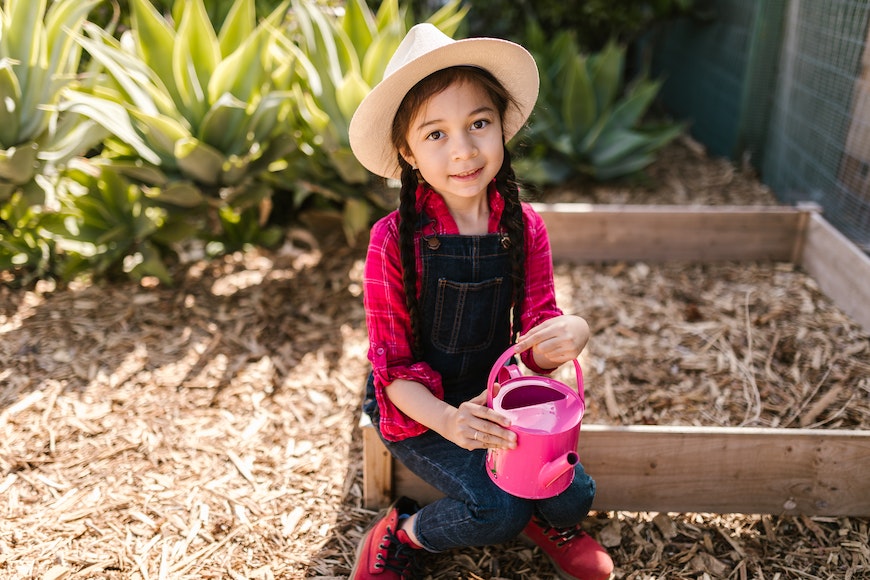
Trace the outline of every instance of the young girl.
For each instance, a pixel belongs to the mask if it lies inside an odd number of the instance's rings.
[[[521,499],[504,492],[489,479],[484,466],[487,448],[515,448],[517,438],[504,417],[486,406],[486,384],[491,366],[511,344],[529,369],[544,373],[578,357],[589,339],[589,325],[580,317],[563,314],[555,304],[552,263],[548,237],[541,217],[520,200],[506,144],[527,120],[537,98],[538,74],[533,57],[519,45],[498,39],[480,38],[454,41],[429,24],[413,26],[388,64],[384,80],[372,90],[355,113],[350,126],[350,144],[361,163],[377,175],[401,179],[400,208],[374,224],[365,265],[364,292],[372,368],[364,407],[392,455],[446,496],[422,508],[402,497],[366,531],[350,579],[407,577],[415,549],[439,552],[459,547],[504,543],[523,533],[549,556],[563,578],[589,580],[608,579],[614,565],[604,549],[578,528],[591,506],[596,485],[578,463],[572,485],[558,496],[541,500]]]

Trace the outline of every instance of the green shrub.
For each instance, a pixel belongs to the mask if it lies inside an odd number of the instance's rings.
[[[579,46],[586,52],[598,52],[610,41],[615,40],[622,44],[630,44],[651,28],[662,21],[692,12],[696,0],[631,0],[616,2],[609,0],[583,0],[572,2],[561,0],[486,0],[473,3],[467,19],[471,34],[502,37],[522,41],[527,22],[538,22],[547,37],[553,37],[564,31],[573,31],[577,36]],[[414,4],[425,3],[427,0],[415,0]]]
[[[602,181],[622,177],[639,171],[655,160],[655,152],[684,131],[681,124],[652,125],[644,123],[644,116],[660,88],[660,81],[652,81],[643,76],[626,85],[624,81],[625,48],[613,42],[607,44],[603,50],[591,55],[582,54],[571,32],[564,32],[549,40],[540,28],[531,25],[527,34],[527,45],[538,63],[541,80],[540,95],[530,122],[513,147],[521,149],[516,171],[526,180],[539,185],[555,183],[581,175]]]
[[[87,23],[77,41],[105,71],[99,82],[89,90],[70,91],[61,108],[84,115],[110,132],[100,157],[92,162],[128,178],[152,204],[163,209],[168,216],[155,233],[177,240],[196,231],[216,249],[225,235],[228,249],[240,245],[239,230],[233,217],[258,213],[272,194],[272,186],[261,178],[271,165],[295,149],[296,143],[287,119],[293,106],[292,93],[275,89],[272,77],[286,65],[273,57],[273,38],[286,13],[286,3],[274,11],[270,17],[257,24],[253,0],[237,0],[218,32],[210,22],[202,0],[186,0],[177,25],[165,18],[146,0],[132,0],[132,28],[117,39],[95,25]],[[275,238],[254,231],[248,243],[261,243]]]
[[[80,29],[86,16],[97,0],[60,0],[48,6],[46,0],[6,0],[0,12],[0,155],[0,269],[14,271],[24,280],[51,275],[55,261],[53,241],[43,235],[41,224],[46,214],[54,210],[52,196],[55,166],[99,143],[104,134],[100,128],[73,115],[58,115],[57,109],[64,89],[76,83],[81,52],[70,35]]]

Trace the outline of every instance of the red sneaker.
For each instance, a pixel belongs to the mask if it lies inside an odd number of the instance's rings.
[[[560,577],[566,580],[608,580],[613,570],[613,560],[602,546],[577,526],[569,528],[554,528],[533,517],[522,533],[537,545],[550,558]]]
[[[349,576],[349,580],[364,580],[368,579],[385,580],[413,578],[412,569],[415,549],[419,549],[419,546],[413,546],[404,531],[398,532],[399,515],[414,514],[420,508],[413,500],[401,497],[386,510],[386,514],[375,520],[363,537],[357,550],[356,562]]]

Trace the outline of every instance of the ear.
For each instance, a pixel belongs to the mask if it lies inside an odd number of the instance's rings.
[[[416,169],[418,165],[417,164],[414,156],[409,152],[405,153],[406,152],[402,152],[401,155],[406,162],[413,168]]]

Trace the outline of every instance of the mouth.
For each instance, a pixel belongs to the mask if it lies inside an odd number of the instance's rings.
[[[470,170],[455,174],[451,175],[454,179],[463,180],[470,180],[475,178],[482,172],[482,168],[478,168],[476,169]]]

